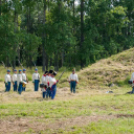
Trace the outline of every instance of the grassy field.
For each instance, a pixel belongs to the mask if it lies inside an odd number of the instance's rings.
[[[57,94],[55,100],[53,101],[49,99],[43,101],[41,91],[37,92],[33,92],[33,85],[31,81],[28,83],[26,91],[20,95],[12,91],[8,93],[4,93],[5,86],[4,88],[3,78],[5,74],[5,69],[1,66],[0,78],[1,82],[0,83],[0,134],[134,134],[134,95],[126,93],[131,90],[131,86],[127,85],[127,80],[130,79],[130,74],[133,69],[133,65],[131,56],[134,49],[129,50],[124,52],[106,59],[99,61],[91,66],[83,69],[78,72],[80,80],[78,85],[76,94],[71,94],[69,89],[69,85],[67,81],[70,72],[66,72],[60,82],[58,86]],[[31,76],[34,71],[34,67],[33,70],[27,69],[27,74],[30,81]],[[105,92],[113,90],[112,94],[108,94]],[[40,66],[39,68],[40,75],[42,74]],[[114,86],[110,86],[113,82]],[[61,71],[57,74],[60,75]]]

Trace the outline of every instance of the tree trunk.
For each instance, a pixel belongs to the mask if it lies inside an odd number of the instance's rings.
[[[43,47],[42,56],[43,64],[42,71],[45,71],[46,61],[45,57],[46,59],[45,47],[45,32],[43,32],[42,42],[43,40],[42,46],[43,44],[42,49]],[[45,27],[46,17],[46,0],[44,0],[44,14],[43,12],[44,16],[43,24]]]
[[[14,16],[15,14],[14,19],[14,23],[15,27],[14,32],[17,33],[18,23],[18,16],[16,10],[15,12]],[[13,60],[13,68],[17,67],[16,66],[16,55],[14,55]],[[16,52],[16,46],[18,45],[14,44],[13,48]]]
[[[80,50],[82,50],[82,48],[84,40],[84,0],[81,0],[81,37],[80,46]],[[81,61],[81,66],[82,68],[84,64],[82,58]],[[82,52],[81,51],[81,53],[82,53]],[[81,57],[82,57],[82,56],[81,55]]]
[[[56,50],[55,57],[55,70],[58,71],[59,67],[58,63],[59,64],[58,54]]]

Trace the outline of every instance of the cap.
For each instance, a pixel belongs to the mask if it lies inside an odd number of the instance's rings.
[[[35,67],[35,71],[38,71],[37,67],[36,69]]]
[[[49,71],[45,71],[45,74],[49,73],[47,72]]]
[[[18,70],[14,69],[14,73],[15,72]]]
[[[20,73],[22,70],[19,70]]]
[[[23,69],[23,71],[26,71],[26,69]]]
[[[58,73],[54,71],[52,74],[52,75],[56,76],[57,74]]]
[[[12,72],[9,70],[7,70],[7,72]]]
[[[51,75],[54,71],[53,70],[49,70],[49,72]]]

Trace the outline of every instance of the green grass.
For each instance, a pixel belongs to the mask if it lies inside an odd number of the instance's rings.
[[[61,118],[66,117],[68,118],[78,116],[85,116],[95,114],[100,115],[112,113],[115,114],[123,113],[124,114],[133,114],[134,112],[134,108],[133,104],[134,100],[134,96],[132,95],[110,95],[106,94],[108,95],[98,95],[84,96],[79,98],[66,101],[51,101],[35,102],[31,103],[13,104],[0,104],[0,114],[3,119],[3,117],[12,116],[30,116],[37,117],[43,116],[46,118]]]
[[[90,117],[94,116],[98,117],[107,115],[105,119],[101,119],[97,121],[92,121],[89,123],[81,126],[77,126],[77,122],[75,125],[65,127],[65,128],[52,129],[38,130],[30,128],[26,131],[19,134],[29,134],[33,133],[48,134],[98,134],[133,134],[134,132],[133,123],[134,125],[134,119],[128,116],[133,114],[133,118],[134,116],[134,104],[133,106],[134,99],[134,95],[120,94],[123,91],[119,90],[116,94],[86,95],[71,100],[61,101],[51,101],[35,102],[31,103],[11,104],[0,104],[0,116],[2,120],[7,120],[11,117],[18,118],[28,118],[33,119],[36,118],[36,122],[45,123],[46,121],[50,123],[51,124],[55,123],[56,125],[57,120],[62,120],[66,122],[66,120],[75,118],[80,117]],[[118,115],[124,115],[126,116],[117,117],[109,119],[106,118],[111,115],[115,116]],[[32,124],[32,119],[31,121]]]
[[[134,95],[130,95],[125,93],[131,90],[130,85],[128,85],[128,80],[130,79],[132,71],[133,71],[132,66],[133,65],[131,56],[134,50],[133,48],[119,54],[111,56],[111,57],[100,61],[84,69],[77,72],[79,76],[79,83],[77,87],[77,93],[74,95],[70,95],[68,90],[69,84],[67,81],[71,71],[66,71],[63,76],[58,85],[58,95],[56,96],[56,100],[52,101],[48,100],[41,100],[41,93],[34,94],[33,90],[33,86],[31,81],[27,86],[27,92],[22,94],[22,97],[13,92],[7,93],[0,93],[0,119],[5,122],[9,121],[7,124],[12,121],[19,121],[20,125],[18,130],[13,132],[16,134],[29,134],[33,133],[42,134],[133,134],[134,132],[133,123],[134,125]],[[31,70],[27,68],[27,76],[30,81],[32,80],[32,73],[34,72],[34,68]],[[3,81],[6,70],[2,67],[0,67],[1,70],[0,75],[0,81]],[[65,68],[63,67],[58,71],[57,80]],[[19,119],[25,120],[27,127],[23,129],[23,125]],[[41,77],[43,73],[41,67],[38,67]],[[106,94],[106,91],[108,91],[111,90],[115,93],[111,94]],[[69,121],[68,126],[60,127],[64,124]],[[96,118],[95,120],[87,121],[94,116]],[[1,87],[1,91],[3,91],[3,83],[0,83]],[[115,86],[111,87],[108,86],[114,82]],[[97,120],[98,117],[106,116],[106,118],[101,118]],[[49,125],[45,127],[38,127],[43,124],[43,125]],[[84,121],[84,126],[79,124]],[[2,128],[5,128],[3,127],[0,128],[0,134]],[[78,117],[82,120],[77,120]],[[20,127],[23,131],[21,133]],[[11,133],[9,129],[7,132]],[[119,115],[125,115],[123,116],[117,116]],[[79,71],[79,66],[77,68]],[[84,120],[85,117],[87,120]],[[75,120],[75,123],[72,122]]]

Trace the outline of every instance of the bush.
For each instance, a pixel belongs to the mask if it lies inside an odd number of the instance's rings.
[[[55,70],[54,66],[50,66],[49,69],[50,70]]]
[[[124,81],[118,81],[115,83],[119,84],[117,85],[121,87],[125,86],[129,86],[128,82],[130,79],[129,75]]]
[[[62,67],[58,70],[62,72],[66,70],[64,69],[68,69],[66,67]]]
[[[76,66],[75,70],[76,68],[76,71],[80,71],[81,67],[82,66]]]

